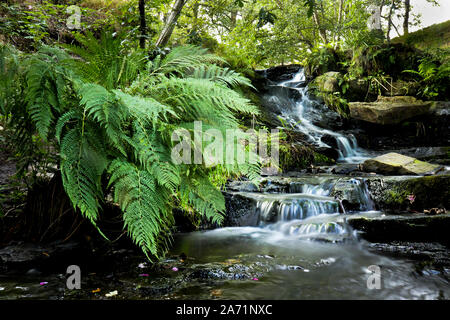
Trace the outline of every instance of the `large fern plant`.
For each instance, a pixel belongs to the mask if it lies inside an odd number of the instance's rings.
[[[146,61],[142,52],[120,48],[120,42],[109,36],[103,36],[99,42],[94,41],[92,34],[79,39],[82,46],[68,48],[72,55],[61,49],[44,47],[34,54],[26,55],[2,47],[0,51],[1,93],[1,111],[20,132],[25,125],[29,136],[36,136],[52,145],[59,154],[59,165],[65,190],[75,208],[95,225],[108,192],[112,192],[114,202],[119,205],[123,213],[124,226],[133,240],[149,258],[161,256],[167,247],[173,222],[172,209],[176,206],[202,215],[215,223],[222,222],[225,206],[222,194],[211,178],[213,174],[244,174],[255,181],[258,177],[260,167],[256,164],[231,164],[209,167],[199,164],[186,164],[176,165],[171,161],[172,131],[181,128],[193,131],[192,121],[202,120],[205,129],[213,127],[223,131],[240,127],[235,113],[258,114],[256,107],[234,89],[239,86],[250,86],[250,81],[237,73],[222,66],[222,59],[200,48],[191,46],[174,48],[166,57],[159,56],[152,61]]]

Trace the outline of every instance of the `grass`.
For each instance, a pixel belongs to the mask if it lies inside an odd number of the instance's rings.
[[[410,35],[395,38],[391,41],[394,43],[403,43],[410,44],[420,49],[441,48],[441,49],[450,48],[450,20],[439,24],[433,25],[409,34]]]

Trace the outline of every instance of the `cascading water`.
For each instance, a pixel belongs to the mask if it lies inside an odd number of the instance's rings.
[[[191,233],[182,237],[173,252],[192,257],[196,267],[201,266],[201,272],[193,273],[204,275],[206,270],[213,268],[213,273],[209,271],[205,287],[205,280],[190,282],[195,299],[212,287],[221,289],[221,297],[229,299],[343,299],[347,298],[372,299],[437,298],[443,288],[450,297],[450,288],[440,284],[441,279],[418,279],[413,273],[414,267],[408,260],[394,260],[368,251],[365,242],[360,240],[347,222],[352,214],[373,217],[381,216],[381,212],[376,212],[364,178],[329,175],[304,175],[296,178],[270,177],[266,182],[266,193],[236,191],[232,196],[237,196],[235,206],[229,206],[228,211],[236,210],[236,219],[243,218],[233,227],[219,228],[211,231]],[[324,106],[308,98],[304,73],[301,69],[289,80],[273,85],[266,96],[261,100],[270,102],[269,107],[274,106],[274,113],[280,114],[284,119],[308,138],[309,142],[320,147],[329,146],[326,136],[332,136],[336,141],[335,146],[339,153],[339,161],[357,163],[368,157],[368,152],[359,148],[355,137],[327,130],[318,125],[331,111]],[[383,290],[367,290],[367,277],[372,274],[369,267],[375,265],[383,268]],[[250,281],[240,281],[235,279],[250,279]]]
[[[333,137],[336,141],[339,157],[338,161],[350,163],[358,163],[363,161],[369,157],[368,152],[358,146],[356,139],[353,134],[345,135],[322,128],[314,124],[314,121],[323,118],[328,111],[324,107],[315,101],[310,100],[307,94],[308,89],[305,85],[305,77],[303,69],[300,69],[291,80],[284,81],[273,85],[267,98],[270,102],[278,107],[278,111],[284,119],[308,138],[309,142],[319,147],[331,147],[326,143],[321,140],[325,135]],[[288,93],[293,90],[297,92],[297,94]]]
[[[318,184],[311,184],[305,183],[301,184],[291,183],[288,190],[295,193],[278,194],[262,194],[246,193],[245,196],[250,197],[256,200],[255,211],[259,218],[259,223],[260,227],[279,232],[288,236],[294,236],[298,238],[314,238],[323,239],[323,236],[338,235],[342,238],[353,238],[354,234],[342,219],[338,219],[344,210],[340,201],[330,196],[330,194],[337,183],[343,183],[338,179],[326,178]],[[365,209],[371,209],[370,198],[367,193],[364,182],[356,179],[350,179],[345,182],[354,185],[354,191],[359,201],[361,201],[361,207]],[[328,239],[333,241],[338,239]],[[298,191],[302,193],[296,193]]]

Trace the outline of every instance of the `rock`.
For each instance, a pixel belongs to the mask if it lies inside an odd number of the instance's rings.
[[[369,89],[369,83],[367,80],[363,79],[352,79],[347,82],[348,84],[348,88],[344,95],[347,100],[350,101],[366,101],[366,99]],[[375,95],[374,100],[376,97]]]
[[[226,216],[224,221],[223,226],[253,226],[258,224],[259,215],[255,211],[256,204],[256,200],[252,198],[244,196],[238,193],[233,193],[225,192]]]
[[[268,69],[260,70],[256,70],[255,73],[267,79],[275,82],[287,80],[291,79],[295,73],[296,73],[300,70],[301,66],[300,65],[292,64],[293,65],[288,65],[272,67]]]
[[[389,212],[397,212],[409,210],[420,211],[432,208],[450,208],[450,175],[439,175],[435,176],[430,176],[414,178],[404,176],[400,177],[370,177],[366,178],[366,182],[371,198],[375,203],[377,208]],[[414,201],[412,202],[407,198],[411,195],[414,195]]]
[[[382,242],[398,240],[419,241],[437,241],[449,243],[448,231],[450,227],[450,214],[431,216],[420,214],[406,214],[404,215],[387,215],[371,217],[363,216],[353,216],[346,219],[351,227],[361,232],[363,237],[367,240],[373,242]]]
[[[427,175],[434,174],[443,169],[441,165],[427,163],[427,162],[420,161],[414,158],[406,156],[396,153],[388,153],[381,156],[374,158],[366,160],[363,164],[363,170],[367,172],[373,172],[381,174],[390,175]]]
[[[429,210],[424,210],[424,213],[428,215],[433,215],[446,214],[446,209],[444,208],[433,208]]]
[[[350,117],[354,119],[366,121],[372,123],[384,125],[393,124],[397,124],[407,119],[420,115],[426,114],[429,110],[432,104],[431,102],[424,102],[413,97],[403,96],[397,97],[379,97],[377,101],[373,102],[351,102],[348,104],[350,112]]]
[[[420,83],[415,81],[406,81],[402,80],[393,81],[392,86],[387,84],[386,89],[382,87],[382,94],[385,96],[416,96],[420,87]]]
[[[231,182],[227,184],[226,188],[231,191],[248,192],[257,192],[260,190],[259,189],[253,182],[249,181],[231,181]]]
[[[448,268],[450,265],[450,251],[442,244],[435,242],[388,241],[390,243],[373,243],[369,244],[369,250],[395,257],[404,257],[410,259],[419,261],[418,269],[420,270],[431,266],[439,268]]]
[[[434,102],[433,102],[431,107],[429,111],[430,114],[436,116],[449,116],[450,114],[450,101],[436,101]]]
[[[337,149],[338,147],[336,137],[328,134],[326,134],[321,137],[321,141],[326,144],[333,148]]]
[[[312,83],[309,85],[315,88],[320,92],[324,93],[328,93],[339,92],[340,90],[340,83],[343,79],[342,73],[333,71],[332,72],[328,72],[314,79]]]
[[[370,197],[367,187],[363,179],[349,178],[343,178],[336,181],[331,190],[330,196],[340,200],[346,211],[367,210],[373,209],[374,205]]]
[[[346,175],[352,173],[356,171],[360,171],[361,170],[361,166],[360,164],[342,163],[335,166],[335,167],[331,169],[331,173],[335,174],[339,174]]]
[[[1,249],[0,250],[0,272],[6,272],[36,274],[37,269],[46,271],[61,268],[61,265],[71,265],[66,262],[76,256],[83,252],[81,245],[77,242],[55,242],[48,244],[41,244],[18,242],[12,242],[7,246]]]
[[[418,147],[416,148],[412,148],[396,150],[395,152],[399,153],[400,154],[412,157],[422,160],[439,159],[450,158],[450,147]]]
[[[328,158],[335,160],[339,158],[339,153],[336,149],[328,147],[318,147],[316,148],[316,152],[317,152],[324,155]]]

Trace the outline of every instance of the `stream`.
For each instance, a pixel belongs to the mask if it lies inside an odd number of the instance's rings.
[[[368,242],[361,239],[358,233],[347,224],[346,219],[351,216],[381,216],[382,212],[375,211],[363,177],[351,177],[350,183],[354,184],[359,204],[359,210],[346,212],[340,202],[329,194],[339,179],[335,176],[312,176],[304,183],[292,184],[288,193],[264,193],[237,191],[238,195],[253,200],[256,219],[252,225],[176,234],[168,258],[153,266],[148,266],[140,254],[132,251],[117,253],[117,262],[99,271],[94,265],[82,270],[82,290],[66,290],[64,269],[59,272],[29,272],[25,275],[0,275],[0,299],[106,299],[105,294],[117,290],[113,298],[124,299],[438,299],[450,297],[449,270],[436,270],[431,267],[417,268],[418,261],[374,252]],[[278,83],[267,97],[278,105],[283,118],[308,137],[310,143],[320,146],[328,146],[322,139],[326,135],[335,137],[339,151],[339,162],[358,163],[370,157],[372,153],[359,147],[354,136],[321,128],[314,123],[314,119],[322,115],[321,106],[308,98],[303,71],[301,70],[290,80]],[[380,288],[369,288],[368,283],[373,275],[372,266],[380,267]],[[288,97],[290,90],[297,90],[296,98]]]

